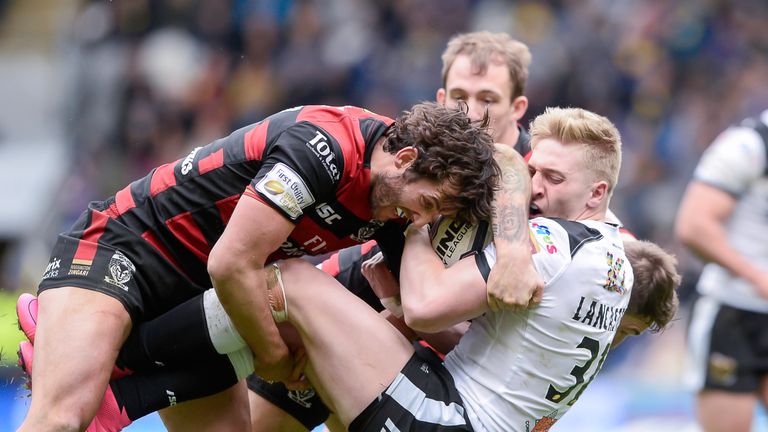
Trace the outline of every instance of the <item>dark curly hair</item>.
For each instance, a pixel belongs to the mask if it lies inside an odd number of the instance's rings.
[[[464,110],[451,108],[432,102],[424,102],[414,106],[399,116],[386,132],[387,139],[384,145],[384,150],[393,154],[405,147],[412,146],[418,150],[418,157],[406,172],[406,180],[411,181],[423,178],[453,187],[458,193],[446,194],[444,205],[448,211],[455,212],[455,217],[470,221],[490,219],[493,196],[499,182],[500,170],[494,158],[493,139],[486,130],[488,122],[487,115],[481,122],[472,122]]]
[[[681,278],[676,269],[677,262],[676,258],[665,251],[655,243],[637,240],[624,242],[625,253],[633,270],[634,276],[634,283],[631,293],[630,301],[626,313],[640,316],[651,320],[650,328],[652,332],[657,332],[665,328],[673,319],[677,311],[679,302],[676,290],[681,282]]]

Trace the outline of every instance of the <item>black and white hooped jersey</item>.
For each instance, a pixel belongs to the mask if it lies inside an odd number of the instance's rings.
[[[601,368],[621,319],[627,307],[634,278],[632,270],[625,255],[618,227],[604,222],[592,221],[575,222],[548,218],[536,218],[529,221],[531,245],[535,267],[545,283],[542,302],[536,307],[525,311],[490,311],[472,321],[469,329],[457,346],[444,360],[456,383],[476,431],[546,431],[573,405]],[[476,258],[481,273],[486,275],[495,262],[495,249],[492,243]]]
[[[725,227],[730,245],[753,264],[764,271],[768,271],[768,145],[752,125],[745,124],[726,129],[718,136],[704,153],[694,173],[694,180],[710,185],[733,195],[738,201]],[[752,285],[715,263],[708,263],[703,270],[698,283],[698,291],[733,307],[758,312],[768,312],[768,300],[756,293]],[[768,126],[768,111],[764,111],[758,119]]]
[[[238,201],[245,195],[269,205],[296,224],[295,228],[282,246],[269,257],[269,261],[306,254],[321,254],[366,241],[384,224],[372,220],[370,205],[370,157],[375,144],[394,120],[355,107],[303,106],[283,111],[204,146],[196,148],[180,159],[156,168],[145,177],[133,182],[108,200],[108,215],[141,236],[178,268],[194,280],[208,281],[205,264],[212,248],[222,233]],[[264,223],[255,219],[254,224]]]

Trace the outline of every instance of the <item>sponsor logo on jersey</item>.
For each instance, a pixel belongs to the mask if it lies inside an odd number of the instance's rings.
[[[335,222],[333,221],[341,220],[342,218],[331,206],[326,203],[320,203],[315,208],[316,213],[326,224],[331,225]]]
[[[42,279],[45,279],[58,276],[59,270],[61,266],[61,259],[53,257],[50,261],[46,267]]]
[[[192,170],[193,166],[193,162],[195,157],[197,153],[202,147],[197,147],[192,150],[188,156],[186,156],[182,163],[181,170],[181,175],[186,175]]]
[[[710,354],[708,362],[708,375],[711,381],[723,385],[733,385],[736,381],[737,377],[736,374],[738,367],[738,362],[733,358],[717,352],[714,352]]]
[[[256,185],[256,189],[288,214],[291,218],[295,219],[303,214],[303,209],[313,204],[315,199],[304,181],[298,174],[285,164],[281,163],[276,163],[272,168]]]
[[[72,263],[68,272],[69,275],[87,276],[91,268],[93,260],[77,259],[73,259]]]
[[[305,254],[301,247],[299,246],[290,239],[287,239],[281,244],[280,248],[282,252],[289,256],[293,256],[297,257]]]
[[[311,408],[312,404],[311,400],[316,394],[314,389],[309,389],[305,390],[290,390],[288,393],[288,397],[296,403],[300,405],[305,408]]]
[[[328,139],[324,134],[319,131],[316,131],[316,135],[305,144],[311,150],[320,161],[328,174],[333,181],[338,181],[340,177],[340,172],[335,160],[335,156]]]
[[[546,251],[550,254],[555,254],[558,250],[553,241],[551,235],[551,231],[547,226],[532,222],[531,227],[533,230],[537,243],[541,243]]]
[[[176,396],[174,392],[170,390],[166,390],[166,395],[168,396],[169,406],[174,406],[177,404],[177,400]]]
[[[367,224],[359,229],[357,233],[350,236],[353,240],[357,242],[362,243],[368,240],[373,237],[377,230],[381,228],[386,222],[375,220],[370,220]]]
[[[125,284],[130,281],[131,278],[136,269],[132,262],[119,251],[118,251],[113,254],[110,260],[108,267],[109,274],[105,276],[105,281],[126,291],[129,289]]]
[[[603,303],[592,299],[589,305],[585,305],[585,297],[581,296],[579,303],[572,317],[572,320],[584,324],[586,324],[594,328],[610,331],[615,331],[619,324],[625,312],[626,308],[620,308]]]
[[[535,421],[534,429],[530,429],[530,423],[526,421],[526,431],[533,432],[548,432],[557,421],[557,411],[546,415]]]
[[[620,257],[613,258],[615,257],[611,252],[607,252],[606,260],[609,267],[605,284],[604,285],[604,289],[621,294],[621,295],[625,294],[627,290],[624,283],[626,274],[623,268],[624,263],[624,259]]]

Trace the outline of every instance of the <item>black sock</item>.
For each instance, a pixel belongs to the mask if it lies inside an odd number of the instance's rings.
[[[181,365],[188,364],[192,358],[196,362],[203,362],[219,356],[212,343],[208,331],[203,304],[202,294],[179,305],[167,312],[151,320],[134,327],[120,351],[117,360],[118,367],[138,371],[152,370],[164,365]]]
[[[237,377],[227,355],[219,355],[204,362],[195,362],[183,367],[164,367],[151,372],[143,373],[138,373],[110,382],[110,386],[114,394],[119,407],[125,409],[127,415],[132,421],[151,413],[178,403],[219,393],[237,383]]]

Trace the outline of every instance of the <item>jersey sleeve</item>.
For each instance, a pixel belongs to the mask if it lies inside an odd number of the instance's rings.
[[[273,207],[292,221],[297,222],[303,215],[305,209],[319,203],[326,202],[334,199],[341,180],[344,167],[344,157],[338,141],[320,127],[308,122],[302,122],[288,128],[272,143],[268,144],[264,153],[261,167],[246,191],[246,195],[251,196]]]
[[[543,218],[537,218],[529,221],[529,242],[535,268],[546,284],[555,279],[570,262],[571,258],[571,240],[566,229],[555,220]],[[478,269],[487,282],[490,271],[496,262],[496,250],[494,244],[490,243],[481,254],[475,256]]]
[[[759,134],[753,128],[741,127],[731,127],[720,134],[703,154],[694,172],[694,179],[710,185],[736,196],[747,190],[753,181],[761,177],[766,167],[766,149]]]

